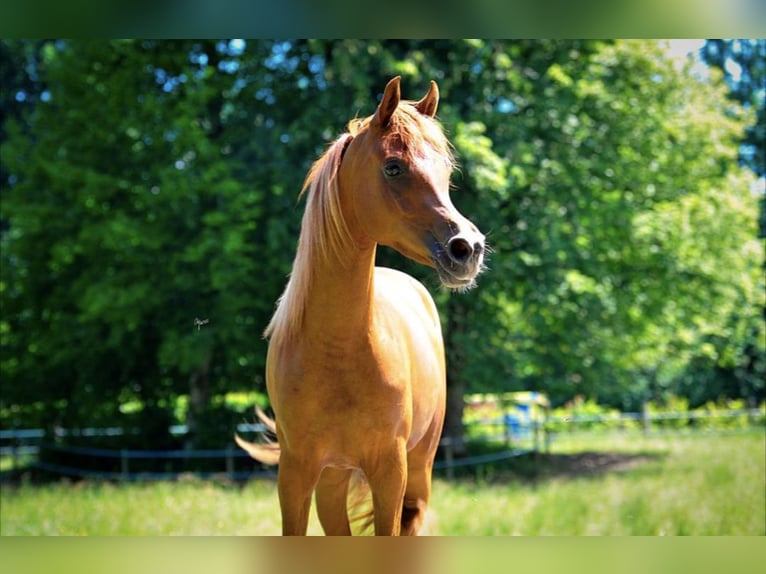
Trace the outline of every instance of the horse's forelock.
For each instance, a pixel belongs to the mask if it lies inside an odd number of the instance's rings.
[[[403,100],[399,104],[385,130],[383,137],[391,136],[398,137],[401,141],[407,154],[414,158],[430,156],[434,154],[441,156],[451,165],[455,165],[453,147],[445,135],[440,123],[435,118],[422,114],[415,106],[416,102]],[[353,136],[358,135],[370,128],[372,116],[365,118],[354,118],[348,124],[348,131]]]
[[[401,102],[391,122],[391,131],[401,138],[406,150],[413,158],[431,156],[435,154],[444,158],[450,165],[454,165],[453,149],[440,124],[436,119],[421,113],[415,108],[414,102]]]

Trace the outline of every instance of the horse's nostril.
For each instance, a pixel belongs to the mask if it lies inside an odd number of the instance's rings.
[[[448,242],[448,250],[451,257],[456,261],[462,263],[467,261],[471,257],[473,250],[469,242],[464,239],[459,237],[455,237]]]

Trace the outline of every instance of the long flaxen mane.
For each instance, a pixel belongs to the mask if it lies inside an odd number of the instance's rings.
[[[338,188],[337,175],[343,153],[351,138],[350,134],[344,134],[334,141],[327,150],[312,166],[308,173],[299,197],[307,194],[307,199],[296,254],[288,284],[278,302],[276,310],[264,333],[265,338],[287,337],[302,325],[305,308],[305,300],[311,284],[312,274],[312,262],[320,257],[325,259],[341,253],[345,244],[350,241],[348,229],[341,209]]]
[[[302,328],[305,311],[305,302],[311,286],[314,265],[318,261],[338,257],[350,243],[351,237],[341,209],[338,186],[338,173],[345,150],[354,138],[369,127],[372,117],[361,119],[352,119],[348,125],[348,131],[332,142],[327,150],[312,166],[308,173],[299,197],[306,196],[306,202],[296,254],[287,287],[278,301],[275,312],[264,333],[264,337],[274,339],[290,339]],[[447,163],[451,169],[454,165],[454,158],[450,144],[437,121],[418,112],[411,101],[402,101],[393,115],[385,136],[400,139],[405,153],[412,159],[423,158],[437,158]]]

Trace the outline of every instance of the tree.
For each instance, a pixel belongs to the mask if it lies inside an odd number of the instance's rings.
[[[733,40],[713,39],[706,41],[701,51],[703,59],[710,65],[722,71],[725,79],[730,88],[730,97],[747,108],[754,110],[755,116],[745,131],[740,152],[740,158],[744,165],[750,168],[759,176],[766,176],[766,39],[741,39]]]
[[[539,389],[560,403],[579,393],[632,409],[648,396],[681,390],[704,399],[717,391],[763,397],[761,244],[756,240],[754,178],[737,165],[738,143],[754,116],[728,97],[720,77],[698,80],[666,58],[658,42],[349,40],[234,41],[76,41],[1,43],[11,65],[0,69],[13,97],[0,101],[6,115],[2,143],[2,276],[2,407],[39,402],[46,421],[72,424],[112,424],[122,404],[137,398],[144,406],[144,419],[166,428],[178,396],[189,396],[188,419],[201,445],[204,426],[221,415],[215,398],[233,389],[262,389],[266,345],[261,336],[291,266],[302,209],[295,201],[307,168],[353,116],[372,113],[387,78],[400,73],[405,95],[415,98],[435,78],[443,95],[438,114],[456,148],[461,166],[452,179],[454,204],[486,233],[494,250],[477,289],[465,295],[441,291],[432,272],[382,248],[378,261],[407,270],[430,286],[442,312],[447,347],[450,405],[448,432],[459,436],[464,392]],[[712,380],[703,393],[689,382],[701,373]],[[217,427],[212,431],[219,445],[230,432]],[[711,382],[725,371],[725,385]],[[158,430],[152,444],[168,439]]]
[[[603,45],[589,57],[571,58],[563,65],[553,61],[530,89],[536,96],[527,100],[532,112],[515,113],[511,121],[520,131],[531,130],[510,153],[523,161],[516,171],[526,186],[518,190],[520,240],[517,263],[523,270],[519,324],[532,339],[529,351],[515,361],[529,367],[555,398],[578,392],[635,407],[638,397],[682,368],[709,333],[724,333],[728,312],[735,308],[752,309],[758,298],[758,266],[762,258],[760,246],[754,241],[755,202],[750,192],[754,180],[736,166],[736,142],[748,117],[727,101],[721,82],[702,83],[671,64],[655,42],[620,42]]]
[[[558,402],[580,392],[633,409],[648,392],[659,392],[684,367],[705,339],[724,332],[731,309],[747,309],[748,324],[757,328],[758,270],[762,250],[751,234],[754,217],[753,179],[736,167],[736,142],[748,117],[725,99],[721,81],[701,82],[672,64],[657,42],[474,42],[452,47],[452,53],[472,63],[446,77],[442,89],[447,95],[439,114],[454,131],[462,168],[456,179],[455,201],[487,231],[495,252],[475,294],[451,296],[446,306],[452,389],[487,390],[537,389],[546,391]]]
[[[145,405],[144,412],[155,421],[159,411],[168,422],[176,395],[190,392],[192,413],[207,408],[212,374],[220,391],[236,365],[261,354],[241,331],[256,322],[251,316],[263,311],[241,293],[257,274],[254,244],[263,193],[246,189],[233,176],[238,162],[226,157],[230,150],[220,126],[234,74],[214,74],[215,58],[224,61],[226,46],[185,42],[72,41],[47,44],[43,50],[44,82],[50,97],[28,113],[26,126],[10,121],[2,158],[13,180],[3,194],[3,217],[12,223],[3,237],[3,298],[9,313],[4,335],[3,378],[8,381],[25,381],[25,385],[8,385],[2,400],[12,402],[20,395],[41,397],[60,423],[105,424],[119,415],[115,407],[135,396]],[[195,326],[195,319],[205,319],[210,324]],[[193,55],[210,54],[203,60]]]
[[[763,397],[766,374],[766,345],[764,341],[763,320],[766,316],[766,301],[761,300],[763,304],[760,312],[754,315],[748,306],[743,316],[742,310],[733,311],[727,331],[730,337],[712,337],[705,348],[714,348],[715,352],[696,356],[688,372],[679,378],[678,393],[687,394],[692,398],[692,405],[704,402],[712,396],[746,396],[753,404]],[[755,112],[741,139],[740,162],[759,176],[759,226],[756,233],[761,240],[766,236],[766,192],[763,188],[763,179],[766,175],[766,82],[766,41],[762,39],[707,40],[701,51],[702,56],[708,64],[721,71],[730,90],[729,97]]]

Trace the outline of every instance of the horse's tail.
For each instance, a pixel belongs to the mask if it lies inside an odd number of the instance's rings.
[[[276,465],[279,461],[281,451],[278,442],[272,441],[261,443],[253,443],[245,440],[235,434],[234,438],[237,444],[253,458],[261,463],[269,465]],[[270,433],[276,434],[276,428],[275,421],[266,415],[257,405],[255,411],[258,418]]]
[[[350,524],[352,532],[356,535],[370,535],[374,533],[374,513],[371,489],[363,471],[357,470],[352,473],[350,480],[348,491],[347,504]]]
[[[348,505],[349,520],[353,535],[370,535],[374,533],[374,512],[370,487],[361,469],[352,473],[349,484]],[[429,536],[436,535],[438,531],[438,521],[436,513],[432,508],[428,507],[416,528],[414,534],[421,536]]]

